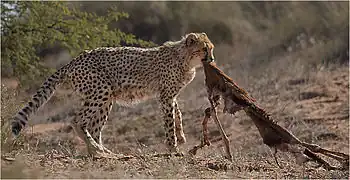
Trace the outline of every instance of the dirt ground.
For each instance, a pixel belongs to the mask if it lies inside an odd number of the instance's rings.
[[[155,101],[144,102],[134,107],[121,107],[115,106],[103,134],[104,145],[114,152],[136,156],[128,160],[102,159],[94,160],[87,157],[85,147],[82,141],[75,136],[74,132],[66,130],[68,116],[64,122],[46,123],[42,120],[57,112],[69,110],[71,103],[60,104],[50,103],[37,114],[23,135],[15,142],[2,144],[1,177],[6,178],[216,178],[322,178],[349,179],[349,171],[327,171],[322,168],[312,168],[316,164],[308,163],[303,166],[297,165],[291,154],[278,153],[279,162],[284,168],[279,168],[275,163],[270,149],[264,145],[253,122],[242,111],[234,116],[219,114],[221,120],[231,142],[231,148],[233,152],[233,163],[223,159],[224,152],[222,142],[215,142],[209,147],[199,150],[197,155],[193,157],[188,154],[188,150],[200,142],[201,124],[204,109],[208,106],[204,84],[204,75],[202,69],[197,72],[196,79],[184,90],[178,100],[183,113],[184,130],[188,141],[179,148],[184,152],[184,157],[159,157],[153,156],[165,152],[163,124],[158,112],[158,106]],[[235,77],[236,73],[227,66],[222,69],[257,99],[260,105],[270,112],[280,125],[285,127],[302,140],[318,144],[329,149],[349,153],[349,76],[348,67],[342,67],[331,70],[321,70],[309,73],[306,79],[304,75],[297,76],[285,75],[274,78],[255,75],[240,77]],[[219,132],[213,122],[209,122],[210,137],[219,137]]]

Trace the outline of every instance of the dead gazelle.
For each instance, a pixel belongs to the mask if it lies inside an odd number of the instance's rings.
[[[303,142],[296,137],[286,129],[280,126],[271,118],[269,114],[256,104],[254,99],[244,90],[239,87],[236,83],[216,66],[214,62],[207,62],[203,61],[203,64],[206,78],[205,81],[207,88],[209,101],[212,106],[205,110],[205,117],[202,124],[203,130],[201,144],[196,146],[189,152],[194,155],[198,149],[210,144],[208,136],[207,122],[212,116],[220,132],[225,145],[225,148],[227,155],[226,157],[232,160],[232,156],[230,151],[229,140],[217,117],[217,113],[216,109],[219,104],[220,97],[224,100],[224,112],[226,113],[233,114],[238,111],[243,110],[253,121],[263,139],[264,144],[268,145],[270,148],[274,148],[276,154],[278,149],[279,150],[292,153],[296,157],[297,163],[303,163],[311,160],[315,161],[328,170],[337,169],[348,169],[349,165],[349,155],[339,152],[332,151],[324,149],[317,145]],[[319,153],[337,160],[342,164],[342,167],[334,167],[314,153]]]

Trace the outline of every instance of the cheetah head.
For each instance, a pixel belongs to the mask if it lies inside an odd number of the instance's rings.
[[[202,61],[210,62],[214,61],[214,57],[213,52],[214,46],[205,33],[190,33],[186,35],[185,40],[185,45],[187,50],[188,56],[188,60],[191,66],[194,67],[200,66]]]

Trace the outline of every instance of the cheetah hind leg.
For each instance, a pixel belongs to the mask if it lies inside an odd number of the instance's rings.
[[[119,157],[103,146],[99,144],[93,139],[91,135],[86,128],[83,128],[79,126],[75,125],[73,126],[75,131],[82,140],[84,140],[85,143],[87,147],[88,153],[88,154],[94,158],[108,158],[117,159],[122,158],[124,157]]]
[[[76,127],[74,128],[80,138],[83,139],[87,147],[88,153],[90,156],[97,157],[107,157],[107,152],[106,154],[102,146],[97,143],[92,137],[91,135],[86,128],[82,128],[74,126]]]
[[[87,119],[92,119],[92,115],[88,115],[86,114],[87,110],[88,107],[83,107],[75,111],[75,115],[74,119],[71,120],[71,126],[75,132],[78,137],[83,140],[86,146],[89,155],[93,157],[114,157],[112,156],[111,155],[111,151],[107,150],[107,148],[104,148],[101,144],[97,143],[90,133],[89,130],[91,131],[91,129],[87,129],[86,125],[87,123]],[[86,102],[87,101],[81,100],[81,105],[83,106]]]
[[[89,144],[93,145],[91,149],[90,147],[89,153],[93,155],[94,158],[106,158],[122,160],[127,160],[133,158],[133,156],[127,156],[122,154],[118,154],[114,153],[104,146],[103,147],[102,143],[98,144],[92,137],[88,131],[87,130],[85,131],[90,142]]]
[[[133,158],[133,156],[129,156],[122,154],[117,154],[113,152],[104,146],[103,146],[101,142],[98,144],[92,137],[90,133],[86,130],[85,129],[85,133],[90,142],[88,143],[92,145],[92,149],[91,147],[88,147],[89,152],[89,154],[93,155],[94,158],[106,158],[122,160],[127,160]],[[90,151],[89,149],[90,148]]]
[[[105,104],[98,110],[99,114],[93,118],[93,120],[100,119],[100,122],[98,121],[92,124],[99,124],[100,128],[96,128],[95,126],[89,128],[89,131],[93,133],[91,134],[90,134],[95,141],[100,145],[104,153],[110,155],[108,156],[114,157],[118,159],[129,159],[133,157],[134,156],[127,156],[122,154],[118,154],[114,153],[103,145],[102,136],[102,130],[107,122],[108,116],[112,108],[113,104],[113,102],[110,102]]]
[[[111,157],[121,160],[127,160],[133,158],[134,156],[127,155],[121,154],[117,154],[113,152],[107,148],[102,144],[102,134],[100,131],[99,138],[99,144],[102,148],[105,153],[106,153]]]
[[[104,146],[102,145],[103,150],[106,154],[107,152],[108,157],[110,157],[120,160],[127,160],[135,157],[131,155],[118,154],[114,153]]]
[[[86,135],[89,142],[88,143],[88,150],[89,154],[93,156],[95,158],[116,158],[116,154],[115,154],[106,148],[102,145],[97,143],[92,137],[90,133],[85,129],[84,132]]]

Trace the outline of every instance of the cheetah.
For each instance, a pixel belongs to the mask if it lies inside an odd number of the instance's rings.
[[[177,144],[182,144],[187,142],[183,131],[182,116],[176,99],[181,90],[189,84],[195,77],[196,69],[202,65],[201,60],[214,61],[214,57],[213,52],[214,46],[208,37],[205,33],[188,33],[178,41],[168,41],[159,46],[150,48],[132,47],[101,47],[87,51],[86,50],[76,57],[70,62],[59,69],[45,81],[31,99],[14,117],[11,123],[12,132],[16,138],[22,129],[27,125],[29,116],[34,113],[53,95],[56,88],[63,82],[67,82],[73,90],[81,99],[81,106],[77,112],[75,118],[70,122],[77,135],[84,140],[89,154],[93,156],[103,156],[116,155],[108,149],[102,144],[102,130],[105,125],[112,107],[114,103],[129,106],[148,99],[154,98],[158,100],[164,123],[165,137],[165,141],[168,151],[175,153],[179,152]]]

